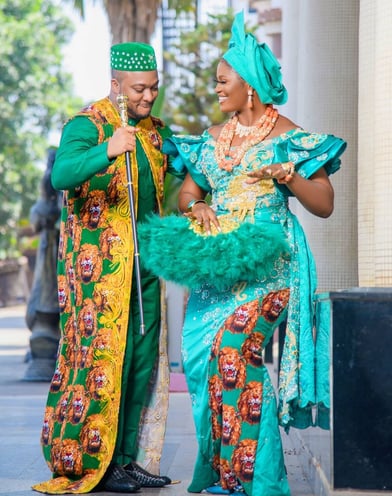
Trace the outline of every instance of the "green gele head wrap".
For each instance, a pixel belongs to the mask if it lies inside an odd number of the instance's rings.
[[[111,68],[115,70],[131,72],[148,71],[152,71],[157,69],[157,64],[155,54],[153,47],[147,44],[136,42],[122,43],[111,46]]]
[[[256,91],[262,103],[267,104],[284,104],[287,100],[287,91],[282,82],[281,68],[279,63],[268,46],[264,43],[259,44],[254,35],[245,32],[243,11],[240,11],[235,17],[232,27],[232,34],[227,51],[223,54],[222,58]]]

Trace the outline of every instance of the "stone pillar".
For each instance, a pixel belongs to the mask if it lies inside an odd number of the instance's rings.
[[[298,88],[298,72],[299,50],[299,37],[298,35],[300,0],[292,0],[281,5],[282,11],[282,56],[281,63],[283,80],[288,92],[288,102],[281,108],[281,112],[287,117],[295,122],[297,121],[298,105],[298,100],[297,96]]]
[[[331,133],[348,141],[348,148],[343,157],[341,170],[330,178],[335,190],[335,211],[329,219],[320,219],[307,212],[294,200],[291,204],[305,230],[317,264],[319,280],[319,287],[321,291],[351,287],[358,285],[357,268],[357,110],[358,92],[357,88],[358,30],[359,2],[355,0],[297,0],[283,4],[283,66],[288,75],[289,104],[288,109],[291,118],[299,125],[309,131]],[[280,110],[285,114],[285,107]]]
[[[392,196],[392,124],[391,117],[392,83],[392,2],[388,0],[361,0],[361,9],[359,47],[359,123],[358,130],[359,139],[358,158],[358,202],[359,282],[360,286],[392,286]]]

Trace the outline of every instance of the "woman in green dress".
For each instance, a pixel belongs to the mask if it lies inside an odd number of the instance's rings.
[[[215,89],[222,111],[233,114],[224,124],[209,128],[200,136],[173,136],[164,142],[164,151],[175,156],[174,164],[188,172],[179,194],[179,209],[184,215],[150,220],[140,231],[142,260],[160,276],[188,287],[190,291],[183,331],[183,365],[191,398],[199,450],[189,492],[219,494],[245,494],[249,496],[288,496],[290,492],[285,469],[279,426],[304,428],[312,424],[310,409],[315,402],[314,379],[314,343],[312,337],[312,303],[316,287],[316,277],[314,261],[301,226],[288,207],[289,196],[295,196],[307,210],[319,217],[327,217],[333,212],[334,192],[328,176],[338,170],[346,143],[332,135],[309,133],[278,113],[274,105],[284,104],[288,94],[281,82],[280,67],[267,46],[258,44],[253,36],[245,33],[242,13],[235,18],[228,51],[224,55],[217,68]],[[281,365],[278,408],[262,352],[279,324],[287,320],[286,337]],[[212,201],[205,202],[209,193]]]

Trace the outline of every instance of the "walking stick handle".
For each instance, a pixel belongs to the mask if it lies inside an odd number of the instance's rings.
[[[132,177],[131,157],[129,151],[125,152],[128,194],[130,207],[132,230],[132,234],[134,246],[134,259],[135,273],[137,288],[138,301],[140,316],[140,334],[145,335],[145,329],[143,305],[142,289],[141,282],[140,261],[137,232],[136,217],[134,193]],[[117,96],[117,104],[118,104],[122,128],[128,126],[128,106],[127,108],[128,97],[122,93]]]
[[[121,127],[126,127],[128,124],[128,106],[127,108],[128,99],[127,95],[123,94],[118,94],[117,99],[117,105],[118,105],[121,122]]]

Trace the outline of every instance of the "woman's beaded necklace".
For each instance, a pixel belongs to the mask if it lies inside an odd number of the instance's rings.
[[[241,135],[241,128],[244,128],[245,126],[240,125],[240,131],[236,131],[239,123],[237,113],[230,118],[224,126],[217,140],[215,148],[215,158],[219,167],[229,172],[236,166],[240,164],[247,150],[266,138],[272,131],[278,119],[278,111],[271,106],[267,106],[265,111],[255,126],[250,126],[250,131],[245,133],[243,129]],[[246,135],[246,138],[235,150],[231,151],[231,144],[236,133],[241,137]]]

